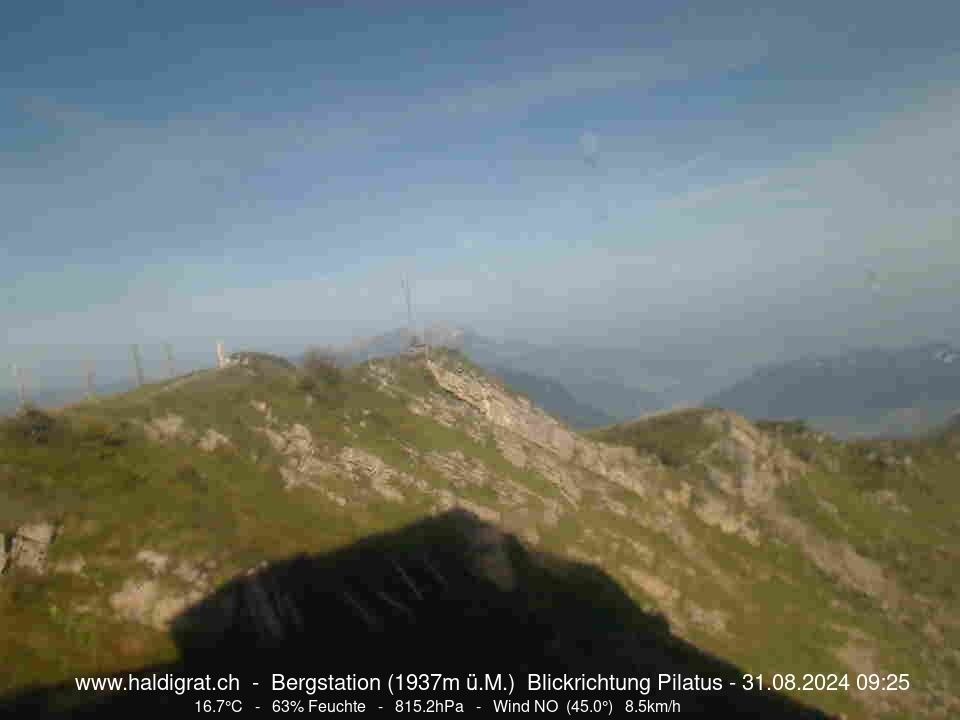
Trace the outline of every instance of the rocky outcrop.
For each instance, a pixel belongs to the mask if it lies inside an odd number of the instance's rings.
[[[713,609],[705,609],[695,603],[687,601],[684,607],[686,616],[692,624],[711,634],[718,635],[726,634],[726,630],[729,617],[727,613]]]
[[[760,541],[760,533],[753,524],[749,515],[743,512],[737,512],[725,498],[703,492],[692,505],[692,509],[699,519],[706,525],[717,528],[726,534],[739,536],[753,545],[758,545]]]
[[[253,405],[268,419],[268,425],[256,429],[264,435],[274,450],[285,458],[284,466],[279,470],[286,488],[305,486],[319,492],[341,508],[348,504],[347,498],[327,488],[323,480],[332,476],[343,476],[358,480],[365,480],[377,495],[392,502],[403,502],[406,498],[397,485],[427,493],[431,492],[430,486],[423,480],[392,467],[377,456],[362,449],[354,447],[343,448],[334,456],[322,455],[313,438],[311,431],[304,425],[295,423],[286,428],[280,425],[265,403]]]
[[[210,574],[214,564],[210,561],[196,563],[183,559],[178,562],[166,554],[145,548],[138,552],[135,558],[149,573],[149,577],[131,577],[124,581],[120,589],[109,596],[109,604],[118,617],[160,630],[166,630],[175,618],[187,608],[208,593],[212,586]]]
[[[887,507],[896,512],[907,514],[911,513],[910,508],[904,505],[895,491],[890,489],[882,489],[869,494],[876,503]]]
[[[732,412],[711,410],[705,413],[702,419],[704,426],[719,435],[718,440],[700,454],[700,460],[711,469],[714,481],[725,492],[738,496],[749,506],[754,507],[771,501],[777,489],[792,478],[808,471],[807,465],[777,441],[744,418]],[[716,466],[717,464],[730,468],[730,473]]]
[[[225,435],[210,427],[199,440],[198,445],[200,449],[208,452],[212,452],[220,448],[233,446],[231,440]]]
[[[417,415],[429,417],[434,421],[447,427],[460,429],[475,441],[479,443],[484,443],[489,436],[489,426],[484,417],[478,409],[463,403],[447,394],[432,392],[422,397],[416,396],[411,399],[407,406],[410,412]]]
[[[887,577],[883,567],[876,561],[862,555],[847,542],[825,538],[815,529],[801,520],[783,512],[771,512],[766,515],[767,520],[775,526],[781,536],[800,548],[816,566],[845,586],[872,597],[885,609],[896,608],[903,604],[902,594],[894,580]]]
[[[12,539],[8,556],[5,562],[0,562],[0,569],[5,564],[43,574],[47,572],[47,562],[49,550],[56,534],[56,526],[48,522],[38,522],[22,526],[17,529]]]
[[[456,486],[465,487],[471,486],[484,487],[492,482],[492,477],[488,468],[479,460],[468,458],[459,450],[444,453],[435,451],[429,452],[423,457],[428,465],[453,481]]]
[[[165,572],[170,561],[168,556],[149,549],[143,549],[137,553],[136,560],[150,568],[154,575]]]
[[[198,432],[189,427],[185,419],[179,415],[170,413],[166,415],[140,424],[149,440],[160,443],[168,443],[179,441],[195,444],[198,448],[207,452],[212,452],[218,449],[233,446],[231,439],[214,428],[208,428],[198,439]]]
[[[179,440],[191,441],[195,434],[188,428],[185,419],[181,416],[170,413],[160,418],[156,418],[142,425],[145,433],[151,441],[163,443]]]
[[[680,596],[679,592],[656,575],[632,566],[624,566],[621,570],[632,583],[644,593],[655,600],[662,608],[668,608],[678,600]]]
[[[451,370],[441,364],[427,360],[427,367],[441,387],[481,412],[490,423],[511,430],[531,442],[554,452],[564,461],[572,460],[577,443],[577,436],[553,418],[536,408],[525,398],[513,396],[502,387],[486,378],[471,372],[461,365]]]
[[[604,444],[576,435],[550,416],[455,358],[442,357],[425,361],[426,366],[447,397],[430,393],[410,401],[411,410],[451,426],[463,427],[465,415],[474,414],[478,425],[492,426],[494,439],[502,457],[518,468],[533,470],[556,487],[572,508],[579,507],[586,488],[594,490],[609,511],[631,519],[652,530],[665,533],[682,548],[691,548],[692,539],[675,507],[689,510],[704,524],[757,545],[763,541],[752,510],[764,508],[762,514],[777,512],[776,492],[779,487],[810,469],[777,440],[733,412],[705,410],[699,420],[714,440],[697,453],[696,461],[706,472],[707,482],[693,485],[672,477],[655,456],[638,452],[633,448]],[[645,513],[623,505],[605,485],[596,483],[597,476],[647,500]],[[858,584],[865,585],[869,573],[853,558]],[[700,618],[711,627],[719,626],[706,613]],[[493,514],[484,515],[493,522]]]
[[[539,446],[534,445],[507,431],[498,428],[495,434],[497,446],[506,459],[519,468],[533,470],[559,490],[567,502],[574,507],[578,506],[582,495],[581,487],[585,481],[581,469],[569,463],[564,463],[553,453]]]
[[[271,424],[277,421],[272,409],[266,401],[251,400],[250,403],[252,407],[260,413],[263,414],[268,424]]]
[[[242,367],[260,371],[273,369],[285,372],[294,372],[298,369],[295,364],[289,360],[280,356],[268,353],[249,351],[239,351],[231,353],[225,357],[222,367]]]
[[[398,481],[410,486],[414,482],[412,477],[395,469],[388,465],[381,459],[373,454],[357,448],[348,447],[343,449],[339,455],[340,462],[346,471],[353,476],[361,475],[367,478],[375,492],[385,499],[396,502],[404,502],[404,495],[393,486],[393,482]]]
[[[419,398],[420,413],[436,419],[474,413],[480,426],[492,427],[494,440],[501,455],[514,466],[533,471],[559,491],[564,502],[551,501],[541,514],[544,524],[553,525],[566,510],[579,508],[587,491],[610,512],[630,519],[656,532],[664,533],[684,549],[691,545],[692,538],[679,515],[671,512],[663,493],[665,469],[654,456],[639,453],[633,448],[608,445],[580,437],[521,397],[515,396],[495,382],[453,359],[442,357],[436,360],[426,360],[426,366],[446,394],[441,403],[435,401],[433,392]],[[641,507],[629,507],[618,498],[613,486],[617,486],[648,501]]]
[[[641,496],[647,495],[651,481],[659,470],[659,464],[654,458],[642,456],[632,448],[611,446],[591,441],[576,434],[522,397],[516,396],[488,378],[462,365],[454,364],[451,369],[444,363],[427,360],[426,364],[439,386],[476,411],[495,428],[495,437],[499,450],[508,461],[520,468],[531,467],[559,486],[569,500],[575,504],[581,495],[573,466],[583,468]],[[428,397],[419,401],[432,408],[437,404]],[[454,414],[441,403],[442,416]]]
[[[167,629],[175,618],[189,606],[202,598],[204,594],[198,590],[189,591],[185,593],[173,591],[167,588],[158,579],[128,579],[119,591],[110,596],[110,605],[119,617],[160,630]]]
[[[255,428],[266,437],[274,451],[284,456],[287,473],[285,480],[290,486],[290,473],[304,475],[319,475],[331,470],[330,464],[319,460],[319,452],[309,428],[296,422],[284,430],[264,402],[262,411],[265,415],[269,425]]]
[[[594,442],[578,437],[576,447],[576,458],[578,463],[592,472],[640,496],[645,496],[655,484],[662,471],[659,461],[653,456],[639,454],[634,448],[613,446]]]
[[[579,506],[586,487],[597,491],[607,509],[671,537],[681,547],[690,547],[691,539],[680,516],[671,507],[689,509],[702,523],[756,545],[762,541],[753,510],[780,514],[776,500],[776,490],[810,468],[780,442],[737,414],[718,410],[704,410],[699,419],[712,440],[697,453],[694,461],[705,471],[707,482],[691,484],[673,477],[655,456],[638,452],[633,448],[602,444],[577,435],[522,397],[517,397],[491,379],[452,358],[442,357],[425,360],[426,367],[448,397],[438,398],[434,392],[411,401],[411,410],[452,426],[462,427],[465,414],[474,414],[479,425],[492,425],[494,439],[502,457],[518,468],[533,470],[556,487],[573,509]],[[647,512],[641,513],[622,504],[606,486],[595,482],[597,476],[647,500]]]

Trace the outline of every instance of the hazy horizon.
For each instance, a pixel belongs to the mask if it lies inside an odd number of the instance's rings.
[[[6,9],[0,46],[0,188],[2,192],[0,274],[7,293],[0,308],[0,360],[30,368],[36,384],[82,383],[84,361],[93,361],[104,380],[130,376],[129,344],[140,343],[151,376],[164,372],[162,343],[173,343],[181,369],[214,362],[213,344],[289,353],[313,344],[337,344],[405,325],[400,275],[411,277],[418,322],[463,325],[487,336],[551,344],[636,348],[677,355],[704,353],[718,372],[801,355],[933,341],[960,343],[960,222],[957,203],[960,150],[960,8],[949,3],[768,5],[725,13],[712,6],[668,3],[535,4],[518,10],[484,5],[458,12],[356,3],[348,9],[240,2],[222,5],[100,3],[93,8],[36,3]],[[0,389],[14,387],[4,369]]]

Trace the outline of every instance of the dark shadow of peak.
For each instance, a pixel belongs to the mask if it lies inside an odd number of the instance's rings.
[[[578,663],[611,664],[611,646],[598,640],[621,632],[625,621],[644,635],[668,638],[668,628],[663,619],[641,613],[611,579],[589,566],[565,563],[546,555],[529,553],[515,538],[463,511],[454,511],[393,532],[369,538],[345,549],[321,556],[299,556],[273,565],[229,583],[175,620],[174,633],[186,659],[200,658],[230,649],[243,652],[254,647],[258,653],[280,652],[287,657],[301,651],[312,654],[319,643],[340,647],[335,661],[378,662],[387,667],[433,664],[442,657],[445,666],[474,667],[479,659],[502,663],[505,654],[532,667],[569,667]]]
[[[235,674],[247,688],[258,678],[261,689],[245,691],[262,704],[292,696],[269,692],[270,679],[276,672],[292,676],[380,676],[383,680],[383,706],[397,701],[386,692],[387,677],[398,673],[439,672],[464,679],[469,673],[512,673],[518,685],[512,699],[591,697],[614,699],[619,708],[623,700],[640,696],[621,692],[526,692],[527,674],[652,677],[654,687],[647,700],[678,700],[684,713],[729,711],[759,717],[800,718],[826,717],[783,696],[731,690],[728,683],[741,681],[742,671],[671,635],[664,618],[643,612],[609,576],[596,568],[527,550],[517,539],[463,511],[453,511],[324,555],[300,555],[233,579],[177,618],[172,629],[183,659],[175,665],[136,671],[141,675],[161,672],[194,676]],[[122,693],[98,698],[70,696],[63,688],[47,688],[8,701],[7,707],[22,710],[48,710],[52,701],[69,702],[72,714],[125,711],[143,707],[186,707],[186,698],[160,693]],[[723,690],[699,691],[656,690],[661,673],[713,680]],[[506,693],[466,693],[461,684],[461,692],[430,693],[426,696],[469,698],[468,712],[481,705],[489,716],[492,697],[507,697]]]

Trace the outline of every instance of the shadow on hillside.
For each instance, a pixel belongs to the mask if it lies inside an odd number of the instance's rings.
[[[62,713],[80,717],[150,710],[196,710],[193,702],[210,698],[243,698],[245,709],[258,706],[268,713],[273,700],[354,698],[393,712],[397,698],[452,698],[465,701],[468,713],[481,705],[490,715],[492,698],[508,698],[507,692],[468,692],[464,685],[469,673],[512,673],[518,687],[510,698],[557,698],[562,714],[567,698],[611,698],[621,710],[626,699],[677,700],[684,713],[729,711],[758,717],[799,718],[826,717],[783,696],[731,690],[727,682],[739,680],[743,672],[672,636],[663,618],[643,612],[610,577],[593,567],[530,552],[514,538],[462,511],[454,511],[322,556],[297,556],[233,580],[177,618],[173,631],[183,659],[179,663],[136,670],[136,675],[224,676],[231,672],[242,681],[241,691],[177,695],[172,692],[130,692],[111,695],[73,692],[73,684],[31,690],[0,702],[0,709],[32,717]],[[527,673],[576,676],[599,673],[653,678],[653,691],[645,697],[635,692],[526,692]],[[312,677],[356,675],[381,677],[383,694],[357,692],[304,694],[271,689],[272,673]],[[460,693],[447,688],[390,697],[387,691],[387,676],[411,672],[443,673],[460,679]],[[657,692],[657,679],[661,672],[722,679],[726,690],[715,692]]]

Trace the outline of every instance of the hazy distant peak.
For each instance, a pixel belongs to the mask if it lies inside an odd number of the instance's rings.
[[[951,348],[937,350],[934,354],[934,358],[945,364],[951,364],[960,359],[960,353],[959,353]]]
[[[931,430],[941,425],[960,404],[960,351],[947,343],[927,343],[901,348],[868,348],[763,367],[727,389],[708,398],[707,403],[739,411],[754,419],[806,418],[816,425],[841,434],[900,435]]]
[[[464,341],[468,336],[473,335],[468,329],[461,327],[442,324],[434,324],[425,329],[424,335],[427,343],[431,345],[442,346],[457,348],[461,347]]]

